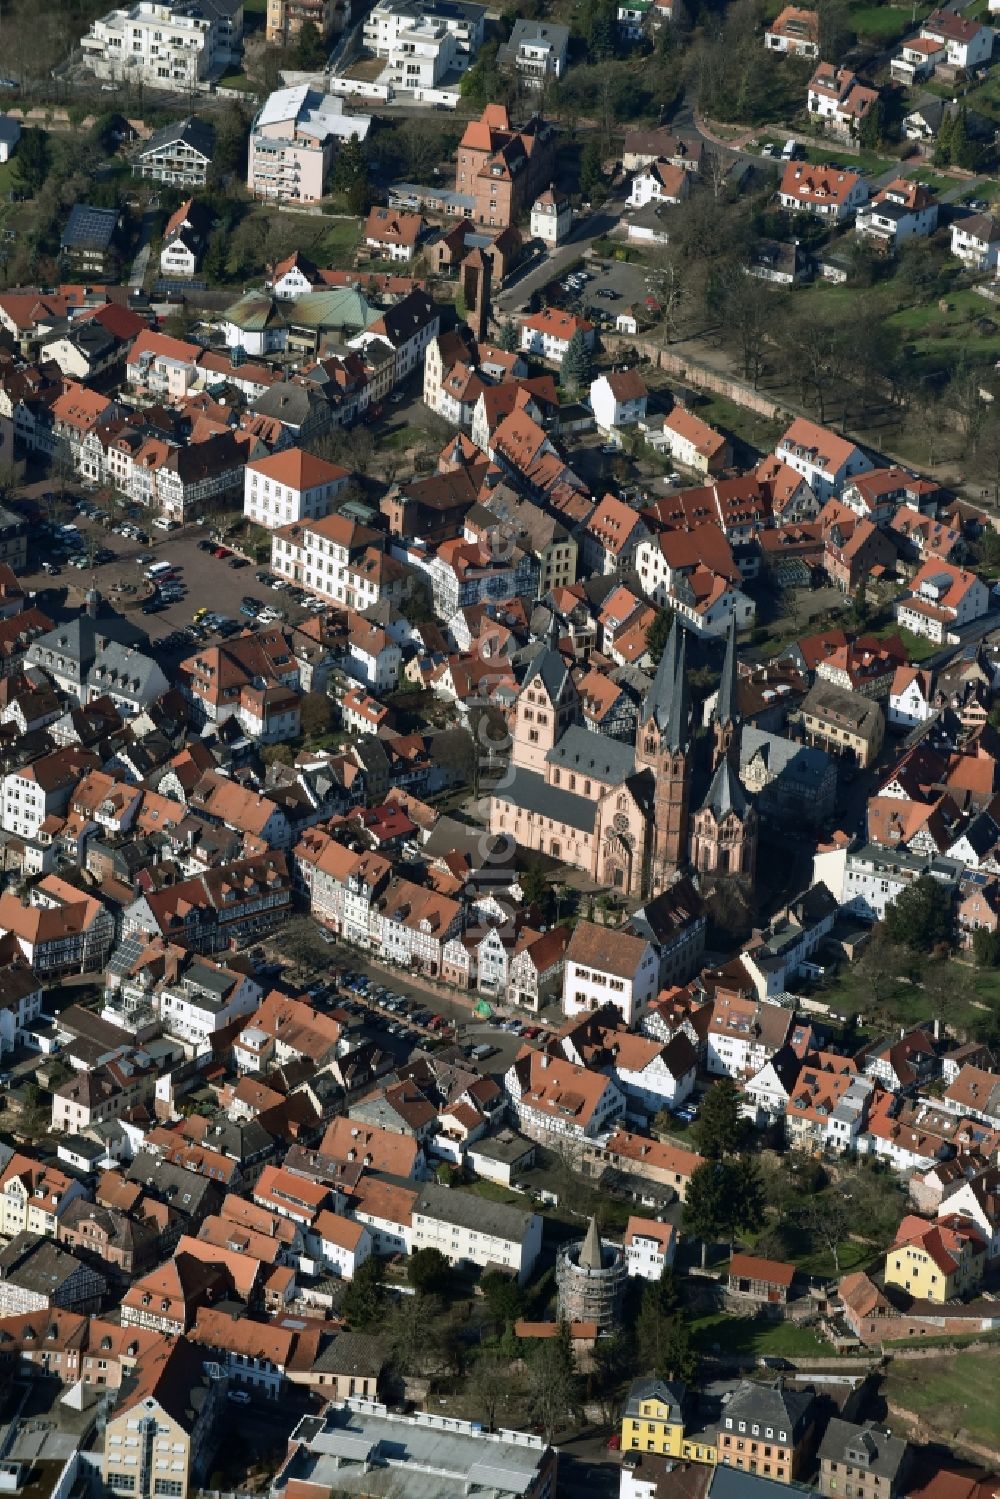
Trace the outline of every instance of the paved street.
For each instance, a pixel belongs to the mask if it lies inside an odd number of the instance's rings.
[[[609,233],[616,225],[625,204],[623,196],[611,199],[599,210],[579,220],[567,242],[546,258],[519,280],[515,278],[497,298],[497,307],[501,312],[524,308],[534,291],[540,290],[552,280],[559,277],[570,264],[581,257],[587,248],[596,240]]]

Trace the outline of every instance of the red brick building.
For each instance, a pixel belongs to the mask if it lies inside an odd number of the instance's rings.
[[[512,224],[529,209],[537,194],[550,185],[555,163],[555,131],[549,123],[535,115],[521,130],[512,128],[506,106],[491,104],[486,106],[480,119],[469,122],[458,148],[456,163],[455,191],[473,199],[471,215],[475,222],[502,229]]]

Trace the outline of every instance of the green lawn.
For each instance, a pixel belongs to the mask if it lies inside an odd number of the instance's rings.
[[[427,441],[426,433],[417,428],[404,424],[394,429],[380,431],[377,438],[377,444],[379,448],[400,451],[419,447]]]
[[[980,1001],[992,1007],[1000,1007],[1000,969],[987,969],[977,972],[974,983],[975,992]]]
[[[906,629],[901,629],[894,621],[873,632],[880,640],[897,634],[906,648],[911,662],[919,662],[935,654],[940,650],[940,646],[925,637],[915,635]]]
[[[897,1403],[904,1409],[918,1413],[928,1425],[934,1437],[952,1439],[960,1430],[968,1432],[972,1439],[1000,1450],[1000,1400],[996,1397],[1000,1384],[1000,1354],[999,1350],[986,1352],[962,1352],[946,1358],[910,1362],[894,1359],[884,1386],[884,1393],[890,1404]]]
[[[353,265],[353,255],[361,236],[362,225],[358,219],[337,219],[329,223],[316,249],[316,254],[323,257],[318,263],[325,266],[349,267]]]
[[[526,1201],[524,1194],[515,1192],[500,1185],[483,1179],[479,1179],[461,1188],[462,1191],[499,1204],[524,1206]]]
[[[906,1026],[926,1021],[933,1006],[923,988],[904,979],[893,981],[887,985],[876,1006],[869,982],[863,970],[855,966],[846,966],[829,982],[816,991],[815,997],[829,1006],[835,1014],[847,1017],[862,1016],[866,1022],[871,1021],[876,1008],[895,1025]],[[972,1003],[971,996],[960,994],[949,1009],[948,1021],[960,1029],[970,1029],[984,1019],[984,1011]],[[1000,999],[1000,970],[977,974],[974,980],[975,995],[980,1003],[990,1004],[994,998]],[[963,980],[970,970],[963,968],[959,971]]]
[[[978,87],[970,90],[961,96],[969,109],[985,114],[996,120],[1000,120],[1000,75],[994,72]],[[939,89],[943,97],[951,97],[954,90],[942,84]]]
[[[879,176],[899,164],[895,159],[880,156],[873,152],[864,150],[857,152],[846,150],[843,146],[826,148],[807,145],[805,149],[806,160],[814,164],[835,162],[870,176]]]
[[[916,358],[937,365],[948,362],[964,352],[976,362],[1000,359],[1000,328],[981,330],[977,325],[982,320],[996,322],[992,305],[969,289],[950,293],[945,299],[947,310],[943,312],[937,303],[908,307],[890,315],[886,322],[899,329],[904,336],[914,342]]]
[[[858,35],[876,39],[888,43],[912,30],[913,9],[909,6],[904,7],[871,5],[849,7],[849,22]],[[916,19],[921,21],[929,12],[931,7],[925,3],[916,6]]]
[[[223,76],[219,81],[219,87],[249,93],[256,93],[256,87],[248,78],[245,73],[234,71]]]
[[[800,1327],[791,1322],[735,1317],[720,1312],[693,1320],[692,1328],[696,1345],[702,1353],[709,1353],[801,1357],[832,1355],[832,1348],[808,1328]]]
[[[919,167],[911,170],[906,170],[904,174],[907,179],[917,180],[939,195],[952,189],[956,186],[960,179],[943,175]]]
[[[970,187],[961,197],[958,201],[964,203],[971,199],[987,201],[992,203],[1000,193],[1000,181],[987,180],[974,187]]]

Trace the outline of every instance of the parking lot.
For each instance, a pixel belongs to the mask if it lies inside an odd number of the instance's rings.
[[[55,558],[50,537],[33,532],[28,571],[21,579],[24,587],[35,591],[38,606],[58,622],[77,611],[81,594],[95,587],[111,605],[144,632],[169,663],[171,657],[182,658],[197,642],[192,638],[164,651],[162,643],[181,629],[191,627],[195,611],[205,607],[244,627],[253,624],[240,610],[244,596],[252,596],[264,606],[277,606],[293,624],[308,616],[308,611],[290,599],[287,590],[276,591],[257,581],[256,573],[265,570],[251,565],[231,567],[232,555],[219,559],[198,543],[208,544],[209,525],[189,525],[169,533],[153,529],[144,518],[135,522],[151,539],[142,543],[115,533],[111,528],[78,513],[72,519],[90,553],[100,546],[114,554],[110,560],[78,569],[64,559],[54,559],[59,572],[50,576],[41,565]],[[158,613],[143,613],[142,602],[151,595],[145,575],[147,563],[139,559],[170,563],[179,586],[179,597],[173,599]]]
[[[567,286],[567,277],[550,282],[545,292],[546,299],[554,305],[606,315],[613,325],[616,314],[641,302],[650,294],[650,281],[656,282],[645,264],[611,260],[590,259],[583,268],[588,279],[583,285]]]
[[[542,1034],[542,1027],[528,1019],[506,1021],[499,1017],[481,1020],[460,1003],[425,993],[409,982],[406,976],[374,967],[341,947],[326,976],[312,984],[307,992],[310,1001],[320,1009],[343,1008],[360,1024],[362,1037],[390,1052],[398,1063],[404,1061],[412,1049],[432,1040],[459,1043],[481,1070],[500,1076],[506,1071],[524,1044]]]

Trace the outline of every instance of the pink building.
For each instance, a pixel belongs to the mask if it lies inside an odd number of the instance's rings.
[[[365,141],[372,118],[345,114],[343,100],[304,85],[276,90],[268,98],[254,122],[249,141],[248,189],[253,196],[274,200],[312,202],[322,198],[326,176],[340,143],[354,136]]]

